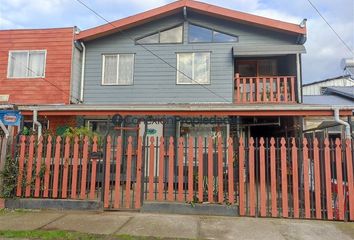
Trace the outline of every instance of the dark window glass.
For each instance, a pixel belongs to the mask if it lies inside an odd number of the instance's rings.
[[[137,40],[136,42],[139,44],[149,44],[168,43],[182,43],[183,41],[183,26],[179,26],[177,27],[159,32],[142,38]]]
[[[137,43],[142,44],[149,44],[158,43],[159,41],[159,34],[157,34],[159,33],[155,34],[142,38],[138,40],[137,39]]]
[[[182,43],[183,39],[183,27],[181,26],[175,28],[160,32],[160,43]]]
[[[237,42],[238,40],[238,38],[237,37],[222,33],[215,31],[214,30],[213,37],[213,42]]]
[[[190,24],[189,27],[189,42],[212,42],[212,30],[194,25]]]

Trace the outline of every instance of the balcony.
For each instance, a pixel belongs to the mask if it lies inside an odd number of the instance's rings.
[[[240,77],[239,74],[236,74],[235,79],[235,104],[264,103],[270,103],[274,104],[287,103],[296,103],[295,86],[295,76],[274,76],[252,77]]]

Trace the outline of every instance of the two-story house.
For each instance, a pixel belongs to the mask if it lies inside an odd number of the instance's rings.
[[[78,49],[74,46],[74,39],[77,28],[69,27],[70,28],[38,29],[0,30],[0,102],[3,106],[10,105],[24,106],[45,105],[64,105],[72,103],[77,103],[79,97],[78,92],[74,92],[75,84],[80,84],[81,66],[77,65],[81,62],[81,54]],[[51,128],[54,132],[58,126],[65,124],[74,124],[76,120],[75,117],[55,116],[46,117],[40,116],[37,124],[42,124],[43,130]],[[33,124],[33,112],[29,111],[24,119],[25,126],[31,128]]]
[[[148,134],[158,136],[216,135],[254,137],[281,136],[296,136],[302,133],[302,116],[333,116],[333,111],[330,106],[321,106],[302,103],[301,56],[305,52],[306,30],[305,21],[299,24],[294,24],[245,13],[191,0],[183,0],[96,27],[79,32],[75,37],[76,45],[81,47],[82,71],[80,84],[72,85],[71,92],[79,92],[81,104],[54,106],[38,106],[39,114],[45,116],[57,115],[78,116],[92,129],[101,133],[106,132],[108,119],[115,119],[115,130],[119,133],[127,132],[138,135]],[[166,117],[164,122],[154,121],[153,117]],[[341,110],[340,115],[351,114],[350,110]],[[116,118],[116,113],[126,118],[124,122]],[[141,117],[151,117],[146,126]]]

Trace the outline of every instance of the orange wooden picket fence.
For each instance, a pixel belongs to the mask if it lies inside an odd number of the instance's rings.
[[[296,80],[295,76],[275,76],[253,77],[241,77],[236,73],[235,80],[235,103],[295,103],[296,101],[295,86]]]
[[[125,137],[108,136],[107,139],[72,138],[50,137],[37,139],[33,136],[28,137],[20,136],[16,159],[19,165],[18,183],[15,195],[19,197],[74,199],[103,201],[104,209],[139,209],[145,201],[189,202],[231,205],[237,207],[240,216],[250,216],[342,220],[354,220],[353,144],[351,140],[330,140],[283,138],[263,138],[257,139],[197,137],[183,138],[157,138]]]

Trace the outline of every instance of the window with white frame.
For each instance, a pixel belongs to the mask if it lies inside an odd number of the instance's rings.
[[[134,54],[105,54],[103,56],[102,85],[133,85],[134,60]]]
[[[41,78],[45,77],[46,50],[23,50],[19,51],[9,51],[8,72],[8,78]]]
[[[177,84],[210,84],[210,52],[196,52],[194,53],[177,53]]]

